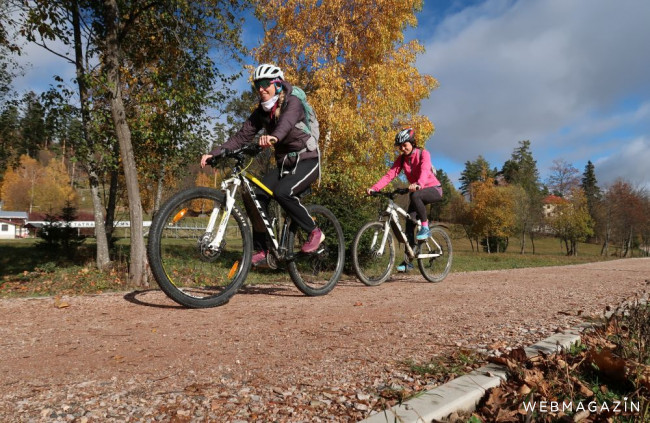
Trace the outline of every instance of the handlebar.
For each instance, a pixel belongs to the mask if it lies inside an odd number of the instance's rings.
[[[259,145],[254,143],[251,143],[237,149],[232,150],[226,149],[222,149],[220,154],[218,156],[214,156],[206,160],[206,164],[215,167],[218,161],[224,159],[232,158],[236,158],[239,160],[243,160],[245,155],[254,156],[260,153],[262,149]]]
[[[380,196],[390,198],[391,200],[393,199],[398,195],[402,195],[410,193],[408,188],[399,188],[389,192],[381,191],[375,191],[371,192],[370,196],[377,197],[375,196]]]

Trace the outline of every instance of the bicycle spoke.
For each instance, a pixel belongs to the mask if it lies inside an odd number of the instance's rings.
[[[417,258],[418,266],[423,276],[430,282],[440,282],[446,277],[450,270],[452,262],[452,244],[448,234],[441,227],[432,227],[430,237],[423,242],[419,243]]]
[[[384,222],[372,222],[363,226],[356,235],[352,248],[353,266],[358,277],[366,285],[373,286],[381,284],[390,276],[395,260],[395,248],[394,241],[389,228],[386,234]]]
[[[174,300],[189,307],[208,307],[221,304],[234,294],[245,278],[250,257],[246,250],[245,243],[250,243],[247,225],[243,227],[243,221],[238,210],[234,209],[230,217],[222,241],[217,245],[211,245],[223,215],[221,198],[214,195],[217,191],[204,189],[195,189],[188,194],[174,197],[164,205],[156,216],[150,234],[150,243],[148,251],[152,270],[161,288]],[[213,231],[208,232],[208,223],[214,209],[220,211]]]
[[[308,295],[321,295],[325,294],[333,289],[341,275],[343,268],[345,251],[342,230],[334,215],[322,206],[311,205],[309,209],[312,216],[320,229],[325,234],[325,239],[316,252],[307,254],[301,252],[301,248],[307,238],[307,234],[302,229],[296,228],[292,231],[290,250],[294,260],[289,263],[288,268],[293,281],[302,292]]]

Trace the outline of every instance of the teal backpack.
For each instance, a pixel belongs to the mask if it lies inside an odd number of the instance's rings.
[[[305,92],[301,88],[293,87],[292,94],[300,100],[305,111],[305,120],[297,123],[295,126],[311,136],[307,143],[306,147],[309,152],[318,149],[319,134],[319,124],[313,107],[308,103]]]
[[[295,126],[304,132],[310,135],[310,136],[303,151],[311,151],[318,150],[318,160],[319,164],[318,171],[318,180],[320,186],[321,172],[321,164],[319,147],[318,143],[320,134],[318,121],[313,107],[308,103],[305,92],[300,88],[294,86],[291,94],[298,98],[302,103],[305,113],[305,120],[297,123]]]

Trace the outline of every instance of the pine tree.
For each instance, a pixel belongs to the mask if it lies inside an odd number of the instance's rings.
[[[519,147],[514,150],[512,154],[511,159],[505,162],[502,171],[505,179],[509,184],[520,185],[530,195],[539,193],[539,172],[537,168],[537,164],[533,157],[530,147],[530,140],[519,141]]]
[[[490,163],[481,155],[473,162],[467,161],[465,164],[465,169],[461,172],[461,176],[459,179],[461,183],[460,191],[464,195],[470,195],[470,201],[472,196],[471,191],[472,182],[484,181],[488,178],[494,178],[497,172],[496,169],[490,171]]]
[[[438,221],[443,220],[443,214],[445,209],[447,209],[455,190],[451,181],[449,177],[446,172],[442,169],[438,169],[436,175],[436,176],[440,183],[443,191],[443,196],[441,201],[434,202],[430,205],[429,218],[432,220]]]
[[[597,180],[595,174],[595,167],[589,159],[582,177],[581,186],[586,196],[589,213],[592,218],[594,218],[595,208],[600,199],[602,194],[600,189],[597,184]]]

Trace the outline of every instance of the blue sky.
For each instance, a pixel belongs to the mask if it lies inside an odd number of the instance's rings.
[[[418,69],[437,78],[440,85],[422,105],[421,112],[429,117],[436,127],[436,132],[426,143],[436,166],[445,170],[456,185],[465,163],[483,155],[493,167],[501,168],[521,140],[529,140],[542,178],[547,178],[554,159],[565,159],[582,173],[588,160],[594,163],[599,186],[605,187],[620,176],[636,186],[650,188],[650,44],[650,0],[425,0],[424,9],[418,15],[419,26],[407,30],[407,39],[417,38],[427,51],[416,60]],[[55,72],[67,79],[72,78],[73,70],[65,68],[59,60],[33,47],[27,55],[33,67],[24,78],[15,81],[18,91],[44,89],[52,80],[51,75]],[[244,40],[251,47],[261,40],[259,23],[250,20]]]
[[[542,177],[547,178],[553,159],[565,159],[582,173],[589,159],[594,163],[599,184],[603,188],[620,176],[635,185],[650,188],[650,44],[650,0],[487,0],[483,1],[425,1],[425,8],[419,16],[419,27],[408,32],[409,36],[420,40],[427,50],[417,61],[418,69],[437,78],[441,86],[423,103],[422,111],[436,125],[436,131],[426,144],[437,165],[447,171],[456,182],[467,160],[474,161],[480,154],[499,169],[521,140],[529,140]]]

